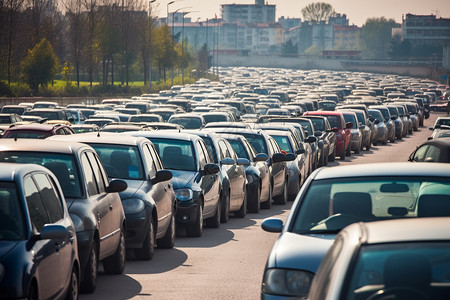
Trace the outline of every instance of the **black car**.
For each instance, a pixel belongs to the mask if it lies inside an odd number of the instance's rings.
[[[154,146],[148,139],[111,133],[87,133],[68,136],[54,136],[51,140],[75,141],[86,143],[95,149],[110,179],[121,179],[127,183],[128,188],[119,194],[123,205],[127,224],[125,239],[125,245],[128,250],[133,250],[137,259],[149,260],[153,257],[155,242],[159,248],[173,248],[175,241],[175,218],[176,204],[175,197],[171,183],[172,173],[164,168]]]
[[[77,240],[74,225],[69,215],[63,193],[56,177],[46,168],[32,164],[16,164],[2,163],[0,170],[0,298],[17,299],[56,299],[60,298],[77,299],[79,292],[79,285],[80,267],[78,257]]]
[[[55,174],[63,191],[71,219],[75,227],[78,243],[78,251],[80,260],[81,292],[94,292],[96,285],[98,262],[103,260],[103,267],[106,273],[115,274],[121,274],[125,267],[125,238],[126,226],[124,212],[118,193],[128,188],[126,182],[116,179],[109,181],[106,173],[94,149],[86,144],[55,141],[25,139],[18,141],[10,140],[2,140],[2,147],[0,151],[0,162],[32,163],[44,166]]]
[[[219,166],[213,163],[213,159],[204,141],[198,136],[186,133],[163,131],[140,131],[129,133],[135,136],[140,136],[145,137],[151,140],[160,156],[165,168],[171,171],[173,175],[172,181],[173,187],[177,200],[177,209],[176,216],[177,224],[185,227],[188,236],[201,236],[203,229],[203,219],[208,227],[219,227],[221,220],[221,215]]]
[[[306,118],[311,120],[313,124],[315,130],[314,134],[319,140],[323,142],[323,147],[322,149],[323,153],[321,161],[319,164],[321,166],[326,166],[329,161],[334,162],[336,155],[336,133],[332,129],[327,118],[323,116],[316,116],[308,115],[301,118]]]
[[[450,137],[444,137],[442,138],[429,140],[418,147],[409,157],[408,161],[413,162],[433,162],[450,163]]]

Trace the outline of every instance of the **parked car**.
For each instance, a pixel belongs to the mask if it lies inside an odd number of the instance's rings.
[[[150,260],[153,256],[155,244],[160,248],[173,248],[175,241],[175,223],[176,203],[171,181],[172,173],[164,168],[154,146],[148,139],[111,133],[87,133],[74,135],[69,137],[53,137],[49,140],[80,142],[90,145],[97,153],[107,173],[109,179],[121,179],[127,183],[127,189],[119,193],[124,211],[127,224],[125,238],[125,245],[128,250],[134,251],[136,258],[143,260]]]
[[[55,174],[63,191],[71,219],[75,227],[78,244],[78,252],[80,260],[81,291],[92,292],[96,289],[97,270],[98,262],[103,260],[103,266],[106,273],[121,274],[125,266],[125,219],[122,205],[118,193],[126,189],[126,182],[117,179],[109,182],[105,171],[94,149],[85,144],[54,141],[28,140],[17,141],[11,140],[3,140],[0,152],[0,162],[32,163],[44,166]]]
[[[408,161],[413,162],[433,162],[450,163],[450,137],[441,137],[443,138],[433,139],[425,142],[419,146],[417,148],[409,157]]]
[[[350,150],[357,154],[359,153],[362,148],[363,139],[363,135],[360,129],[360,125],[354,112],[346,110],[338,110],[343,114],[344,118],[347,123],[351,123],[353,126],[350,128],[351,136],[350,148],[346,154],[346,155],[350,155]]]
[[[369,109],[370,119],[373,124],[377,127],[377,132],[374,139],[372,143],[375,146],[377,146],[378,142],[383,143],[381,144],[386,145],[388,141],[389,137],[389,131],[382,114],[380,110],[374,109]]]
[[[183,114],[177,114],[173,115],[169,118],[168,123],[178,124],[183,126],[184,128],[189,129],[199,129],[203,127],[206,123],[203,117],[200,115],[195,114],[191,113],[187,113]]]
[[[182,131],[197,135],[203,139],[208,148],[213,158],[213,162],[219,166],[219,175],[221,186],[220,185],[221,205],[222,209],[221,216],[221,222],[225,224],[228,220],[230,212],[234,213],[234,216],[241,218],[245,217],[247,210],[247,182],[244,165],[248,165],[250,163],[245,158],[241,158],[239,161],[235,151],[228,141],[222,137],[211,132],[199,131]]]
[[[31,123],[32,124],[12,125],[3,133],[2,138],[19,139],[44,139],[50,136],[55,135],[71,135],[76,133],[71,127],[71,126],[59,124],[53,125],[49,124],[45,124]]]
[[[328,163],[328,161],[335,162],[336,152],[336,133],[332,129],[328,120],[325,116],[304,115],[303,117],[311,120],[313,124],[315,130],[314,134],[319,140],[323,141],[323,153],[321,162],[318,164],[321,166],[326,166]]]
[[[69,111],[67,111],[57,108],[34,108],[29,111],[25,112],[24,115],[38,116],[44,119],[53,120],[69,121],[69,122],[73,123],[74,119],[72,115]]]
[[[3,125],[8,125],[13,124],[17,122],[21,122],[23,121],[21,117],[17,114],[13,113],[1,113],[0,116],[0,124]]]
[[[58,298],[77,299],[79,292],[80,266],[78,258],[78,245],[74,225],[69,215],[63,193],[57,179],[54,174],[44,167],[32,164],[22,164],[2,163],[0,170],[0,291],[0,298],[17,299],[41,299]]]
[[[145,123],[154,122],[164,122],[164,120],[160,115],[154,114],[142,114],[138,115],[130,116],[128,122],[147,122]]]
[[[411,218],[427,216],[418,212],[417,199],[422,194],[450,194],[450,170],[446,164],[412,164],[406,163],[386,163],[355,165],[319,169],[309,176],[293,205],[285,224],[279,219],[269,218],[263,221],[262,228],[270,232],[281,232],[269,255],[264,272],[261,295],[265,299],[279,299],[283,297],[305,297],[309,291],[311,282],[321,261],[332,244],[337,233],[345,227],[353,223],[403,218]],[[444,213],[450,217],[450,210],[446,209]],[[435,200],[431,205],[440,205]],[[425,199],[424,204],[429,201]]]
[[[328,120],[332,129],[336,134],[336,145],[337,149],[336,154],[343,160],[345,160],[345,156],[351,154],[351,150],[350,146],[351,140],[351,129],[354,125],[351,123],[347,123],[342,113],[337,111],[313,111],[309,112],[309,111],[303,114],[306,115],[314,115],[325,116]]]
[[[397,135],[397,133],[402,130],[396,128],[400,125],[396,125],[395,122],[396,117],[391,116],[390,112],[388,108],[388,107],[380,105],[377,105],[373,106],[369,106],[369,109],[374,109],[378,110],[382,114],[383,118],[380,122],[383,120],[388,130],[388,140],[393,143],[396,139]]]
[[[162,160],[164,167],[172,172],[173,176],[172,182],[175,195],[177,199],[177,207],[176,216],[177,224],[185,228],[187,236],[193,236],[198,237],[202,235],[203,227],[203,220],[205,220],[207,226],[216,228],[220,226],[221,216],[220,182],[218,173],[219,171],[219,166],[213,163],[213,159],[204,141],[198,136],[186,133],[162,131],[141,131],[126,133],[135,136],[145,137],[151,140]]]
[[[396,139],[401,140],[406,134],[407,125],[405,124],[400,116],[399,112],[396,106],[389,105],[385,106],[388,108],[394,122],[395,126]]]
[[[448,255],[450,248],[450,233],[446,230],[450,224],[450,218],[435,218],[417,219],[406,218],[398,220],[353,224],[343,230],[336,238],[333,245],[323,260],[312,283],[308,299],[313,300],[350,299],[448,299],[450,295],[450,282],[446,271],[450,263],[450,259]],[[449,196],[445,198],[435,199],[446,207],[448,212]]]
[[[21,105],[4,105],[1,110],[1,113],[4,114],[14,114],[21,115],[25,112],[29,110],[29,108],[25,106]]]
[[[260,209],[260,204],[269,200],[270,194],[270,183],[269,168],[266,162],[268,156],[263,153],[257,153],[245,137],[240,135],[228,134],[219,134],[222,136],[228,141],[235,151],[239,162],[241,158],[248,160],[248,164],[244,161],[245,170],[247,181],[247,210],[251,213],[258,213]]]

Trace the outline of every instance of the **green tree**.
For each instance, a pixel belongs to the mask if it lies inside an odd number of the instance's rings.
[[[314,2],[316,3],[311,3],[304,7],[301,12],[305,21],[307,21],[311,23],[319,23],[323,21],[326,22],[331,17],[335,15],[335,12],[333,8],[330,4],[322,2]]]
[[[371,18],[367,19],[361,30],[360,39],[361,46],[363,53],[367,58],[378,59],[386,59],[388,55],[392,37],[392,28],[396,27],[397,25],[393,19],[388,20],[383,17],[379,18]]]
[[[59,65],[58,59],[50,43],[44,38],[31,50],[29,50],[27,57],[22,62],[21,67],[23,76],[25,81],[30,87],[36,96],[38,93],[39,85],[46,87],[49,82],[53,80],[54,76],[58,73]]]
[[[282,55],[297,55],[298,53],[298,45],[293,43],[292,39],[289,39],[287,42],[283,43],[281,49]]]

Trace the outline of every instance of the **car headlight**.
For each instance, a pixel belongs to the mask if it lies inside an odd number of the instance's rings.
[[[122,200],[122,204],[125,214],[129,214],[138,213],[144,210],[145,206],[144,202],[140,199],[132,198],[128,198],[130,199],[126,199]]]
[[[0,282],[1,282],[3,278],[5,273],[5,269],[3,265],[3,264],[0,263]]]
[[[174,191],[177,199],[180,201],[188,201],[192,199],[193,197],[193,192],[191,189],[187,189],[187,188],[185,189],[178,189]]]
[[[299,270],[283,269],[270,269],[265,272],[263,281],[262,286],[262,292],[266,294],[274,294],[286,296],[304,296],[308,294],[309,290],[314,274],[309,272]]]
[[[83,221],[79,216],[74,214],[70,214],[70,216],[74,225],[75,230],[76,232],[80,232],[85,230],[84,226]]]

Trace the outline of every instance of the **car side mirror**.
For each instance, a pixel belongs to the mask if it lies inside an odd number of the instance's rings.
[[[308,137],[304,140],[308,143],[313,143],[317,142],[317,138],[313,136],[310,136]]]
[[[305,149],[301,148],[303,149],[300,149],[296,150],[295,154],[297,155],[304,154],[305,153]]]
[[[250,161],[248,159],[244,158],[238,158],[237,161],[237,165],[249,166],[250,165]]]
[[[155,177],[151,178],[150,180],[152,184],[155,184],[160,182],[165,181],[172,179],[173,175],[171,171],[167,170],[160,170],[156,172]]]
[[[109,193],[121,192],[127,189],[128,185],[127,184],[124,180],[116,179],[112,179],[109,183],[108,187],[106,188],[106,192]]]
[[[260,161],[265,161],[269,158],[268,155],[267,155],[264,153],[259,153],[254,157],[253,161],[257,162]]]
[[[234,165],[236,163],[234,159],[228,157],[223,159],[220,162],[221,165]]]
[[[352,122],[348,122],[347,124],[346,122],[346,129],[351,129],[353,127],[353,123]]]
[[[320,131],[315,131],[314,134],[315,137],[320,137],[322,134],[322,132]]]
[[[282,153],[275,153],[272,157],[272,162],[275,163],[282,162],[286,160],[286,155],[285,155]]]
[[[375,120],[372,116],[371,114],[369,117],[369,120],[372,122],[376,121]]]
[[[340,130],[336,127],[334,127],[331,129],[331,131],[336,133]]]
[[[287,153],[285,157],[285,160],[288,161],[292,161],[296,159],[296,155],[292,153]]]
[[[206,164],[204,168],[204,174],[206,175],[210,175],[217,174],[219,171],[219,166],[215,164]]]
[[[280,233],[282,231],[283,227],[283,221],[279,219],[273,218],[268,218],[264,220],[263,221],[261,225],[263,230],[267,231],[268,232]]]
[[[397,118],[396,114],[395,116],[394,114],[392,117],[391,115],[391,120],[396,120]]]
[[[45,224],[47,225],[44,225],[38,237],[42,240],[50,239],[53,240],[67,240],[71,237],[71,233],[67,230],[67,228],[61,225],[49,224]]]

